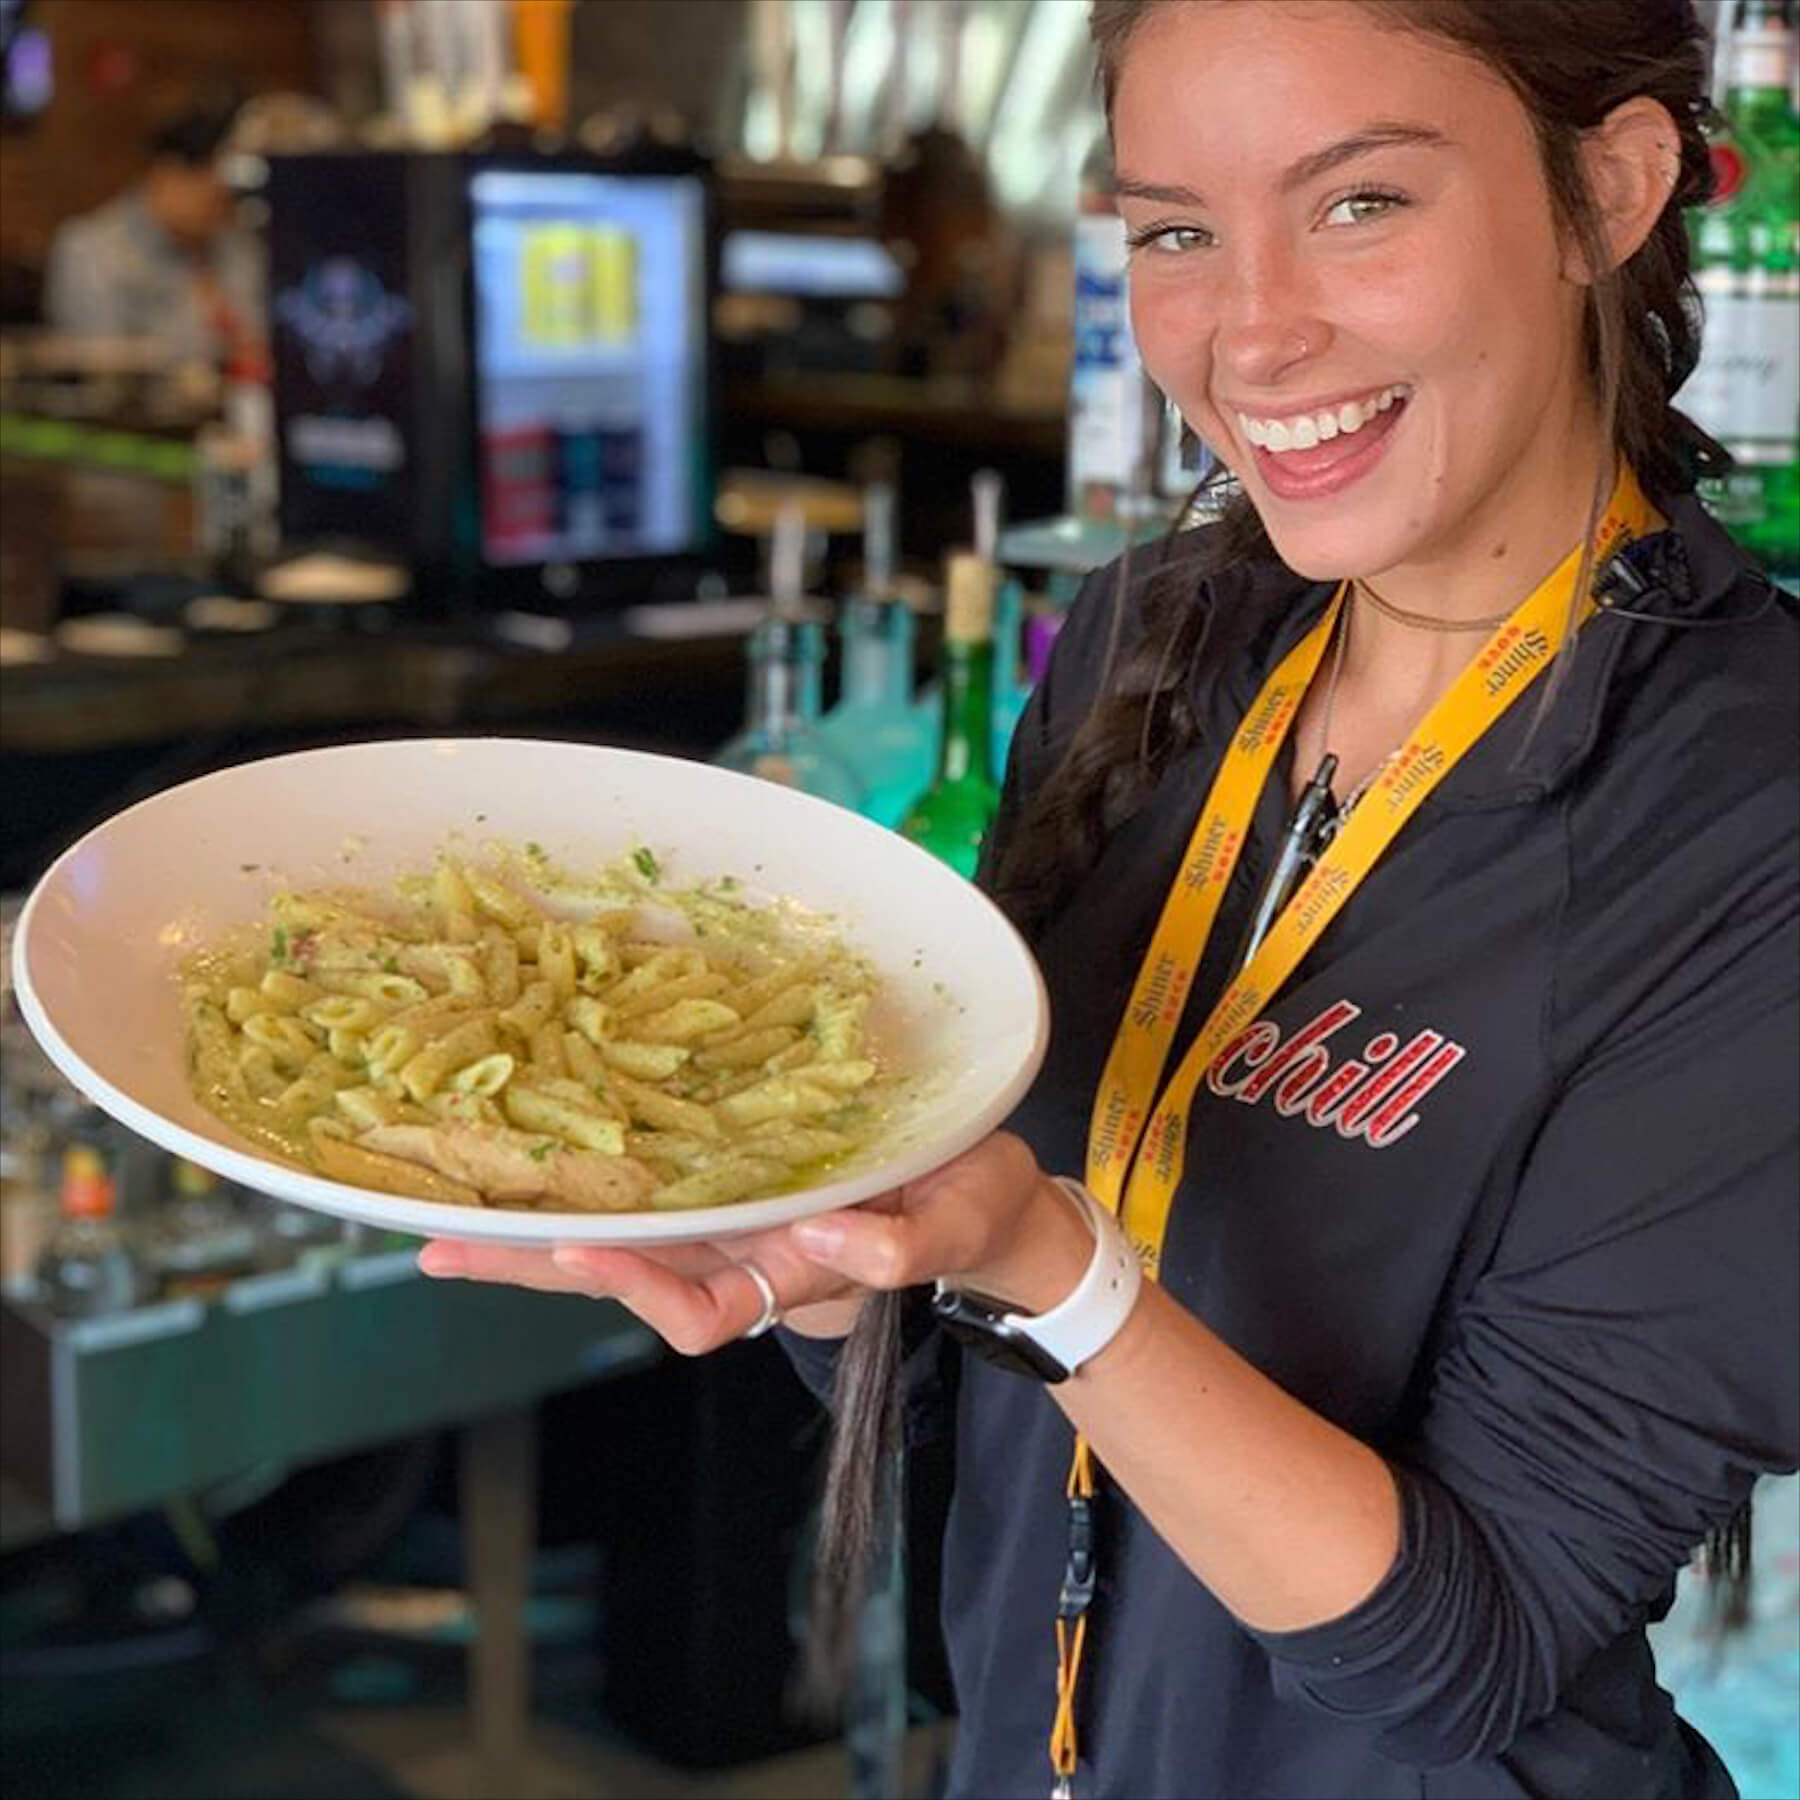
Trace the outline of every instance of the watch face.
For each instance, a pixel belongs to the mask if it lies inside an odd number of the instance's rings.
[[[1004,1304],[969,1290],[943,1289],[933,1294],[932,1305],[941,1325],[950,1335],[994,1365],[1011,1373],[1052,1384],[1067,1380],[1070,1370],[1012,1323]]]

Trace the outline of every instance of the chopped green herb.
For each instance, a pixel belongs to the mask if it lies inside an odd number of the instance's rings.
[[[641,875],[648,881],[654,883],[659,880],[661,871],[657,859],[648,848],[640,847],[632,852],[632,860]]]
[[[543,1162],[557,1147],[554,1141],[547,1140],[531,1147],[527,1153],[536,1162]]]
[[[722,892],[736,892],[740,885],[738,880],[735,876],[727,875],[720,878],[718,885]]]
[[[546,853],[540,843],[533,841],[527,843],[525,847],[528,857],[540,860],[545,859]]]
[[[277,963],[285,962],[288,955],[288,936],[285,926],[277,926],[273,933],[271,947],[272,960]]]
[[[387,974],[396,974],[400,972],[396,956],[390,955],[383,961],[382,968]]]

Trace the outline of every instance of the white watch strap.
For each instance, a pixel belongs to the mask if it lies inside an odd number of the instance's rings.
[[[1113,1214],[1080,1182],[1070,1177],[1054,1177],[1055,1183],[1085,1215],[1096,1235],[1095,1251],[1081,1280],[1067,1298],[1049,1311],[1038,1315],[1008,1314],[1008,1323],[1039,1345],[1073,1374],[1116,1337],[1134,1307],[1142,1284],[1142,1269],[1136,1255]]]

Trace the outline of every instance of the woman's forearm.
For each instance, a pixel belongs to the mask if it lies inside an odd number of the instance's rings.
[[[1306,1408],[1252,1367],[1159,1288],[1149,1284],[1119,1335],[1071,1379],[1050,1390],[1119,1486],[1184,1562],[1233,1614],[1255,1629],[1274,1632],[1302,1629],[1340,1617],[1372,1593],[1395,1562],[1400,1536],[1399,1499],[1388,1467],[1376,1452]]]

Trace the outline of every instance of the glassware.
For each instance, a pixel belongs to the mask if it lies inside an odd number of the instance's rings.
[[[67,1318],[86,1318],[127,1311],[135,1305],[143,1288],[139,1267],[114,1217],[115,1197],[113,1180],[99,1152],[87,1145],[71,1144],[64,1151],[61,1164],[60,1219],[40,1258],[37,1273],[38,1295],[55,1315]]]
[[[718,751],[713,760],[720,766],[789,786],[858,811],[863,804],[863,790],[855,775],[824,740],[816,725],[824,650],[823,632],[817,622],[770,617],[754,629],[747,644],[748,674],[745,728]]]
[[[213,1173],[181,1158],[170,1158],[168,1193],[142,1234],[144,1264],[160,1298],[213,1298],[232,1282],[254,1272],[257,1266],[257,1235],[255,1226],[236,1202],[232,1188]]]
[[[323,1262],[337,1262],[347,1255],[344,1224],[340,1219],[248,1190],[241,1194],[255,1235],[257,1268],[265,1272]]]
[[[1031,684],[1020,677],[1020,657],[1025,611],[1023,586],[1016,578],[1002,575],[997,584],[995,604],[991,763],[996,779],[1004,776],[1014,732],[1031,694]]]
[[[819,730],[825,645],[821,625],[804,615],[805,517],[798,505],[789,502],[777,515],[771,549],[771,613],[750,635],[747,645],[748,670],[745,727],[713,756],[715,764],[789,786],[859,811],[863,802],[863,785]]]
[[[943,710],[942,744],[936,779],[902,822],[902,833],[967,877],[975,874],[982,841],[1000,799],[992,774],[993,565],[975,552],[962,551],[949,558],[945,627],[940,669]]]
[[[1725,67],[1724,125],[1711,147],[1716,189],[1712,203],[1690,215],[1695,280],[1706,308],[1700,362],[1678,396],[1678,404],[1731,452],[1738,467],[1701,485],[1700,494],[1722,524],[1776,576],[1800,575],[1800,119],[1793,96],[1796,56],[1794,0],[1739,0],[1731,34],[1723,47]]]
[[[861,782],[864,814],[884,826],[894,828],[929,783],[935,766],[933,734],[912,705],[913,622],[910,611],[894,597],[894,490],[888,484],[875,484],[865,493],[863,578],[860,588],[840,608],[839,625],[842,679],[839,701],[819,722],[819,736]]]

